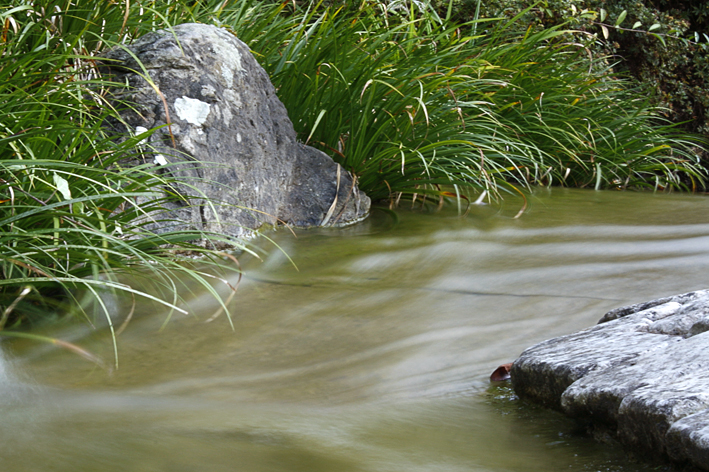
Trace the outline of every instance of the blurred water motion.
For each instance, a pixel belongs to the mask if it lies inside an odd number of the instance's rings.
[[[299,231],[297,239],[285,231],[270,234],[296,264],[264,242],[268,252],[263,261],[242,257],[246,275],[230,307],[234,330],[224,314],[207,324],[218,306],[208,294],[196,293],[188,305],[192,316],[176,316],[160,331],[167,314],[150,306],[139,306],[133,321],[119,339],[120,368],[111,375],[71,353],[21,340],[4,341],[5,358],[0,364],[4,395],[1,400],[0,457],[3,471],[435,471],[654,471],[650,465],[633,461],[619,448],[597,444],[561,415],[521,403],[505,385],[489,386],[488,376],[497,366],[513,360],[525,348],[537,342],[588,327],[613,307],[707,287],[705,274],[709,261],[709,200],[690,196],[555,190],[534,195],[529,212],[515,220],[516,209],[476,208],[464,219],[453,208],[437,213],[401,211],[396,222],[385,212],[375,212],[367,222],[346,229]],[[74,338],[75,343],[110,360],[112,347],[106,330]]]

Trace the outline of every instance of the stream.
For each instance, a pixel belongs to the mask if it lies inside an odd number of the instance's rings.
[[[489,375],[498,365],[513,361],[524,349],[540,341],[589,327],[611,308],[709,287],[709,199],[699,196],[547,189],[533,193],[523,217],[513,219],[522,202],[511,199],[501,207],[475,206],[462,218],[454,205],[437,212],[433,206],[395,212],[376,210],[368,220],[348,228],[268,232],[281,251],[263,237],[254,242],[263,260],[247,255],[239,258],[245,273],[230,307],[233,330],[225,313],[210,322],[219,307],[211,295],[201,290],[187,296],[190,315],[174,314],[162,330],[169,312],[154,304],[138,304],[132,321],[118,338],[119,368],[110,373],[70,351],[25,339],[4,339],[0,347],[0,468],[3,472],[92,471],[386,472],[461,471],[519,472],[659,470],[613,445],[597,443],[564,416],[517,400],[508,383],[490,384]],[[42,330],[42,334],[67,339],[111,362],[114,353],[108,329],[91,330],[69,322]],[[128,300],[116,300],[113,309],[123,314],[131,308]]]

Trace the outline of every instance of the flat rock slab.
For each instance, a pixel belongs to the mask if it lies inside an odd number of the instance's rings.
[[[591,425],[595,430],[609,433],[626,446],[709,471],[709,331],[709,290],[702,290],[617,309],[606,314],[597,325],[577,333],[552,339],[527,349],[514,363],[511,372],[513,387],[519,396],[554,408]]]
[[[123,123],[114,124],[118,132],[140,133],[155,128],[144,149],[143,162],[154,165],[155,173],[168,173],[185,183],[171,186],[167,191],[183,195],[185,204],[173,203],[167,228],[151,228],[155,230],[191,228],[239,237],[249,234],[264,223],[274,225],[283,222],[299,227],[343,225],[358,221],[368,214],[371,200],[359,190],[352,175],[319,150],[298,143],[292,123],[265,71],[257,62],[246,45],[225,29],[201,24],[182,24],[169,31],[158,31],[144,36],[131,45],[109,51],[104,57],[102,70],[129,87],[112,91],[115,101],[122,110]]]

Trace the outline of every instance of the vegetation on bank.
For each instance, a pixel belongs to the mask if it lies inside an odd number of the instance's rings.
[[[628,84],[611,76],[609,69],[591,68],[587,49],[569,42],[572,32],[556,27],[534,32],[519,29],[515,17],[508,21],[480,20],[461,25],[447,22],[420,2],[389,2],[389,6],[365,1],[314,7],[310,4],[276,18],[277,28],[268,9],[220,10],[217,18],[249,42],[272,77],[302,139],[326,151],[361,179],[360,186],[377,200],[419,193],[440,194],[439,185],[483,188],[494,194],[514,186],[551,184],[595,188],[696,188],[703,185],[703,169],[697,164],[696,139],[673,128],[641,94],[627,88]]]
[[[681,123],[683,129],[709,136],[709,2],[702,0],[544,0],[535,3],[519,20],[520,27],[533,26],[538,29],[567,23],[577,31],[574,38],[598,55],[606,55],[615,72],[633,79],[649,98],[652,104],[661,107],[660,112],[673,123]],[[453,0],[453,14],[457,21],[468,21],[477,17],[497,17],[512,18],[531,3],[523,0]],[[448,8],[449,0],[434,0],[435,7],[443,12]],[[595,13],[586,16],[583,11]]]
[[[600,188],[696,189],[703,186],[704,171],[697,160],[698,139],[672,125],[641,95],[616,78],[559,26],[534,31],[517,28],[519,15],[509,20],[481,19],[463,24],[450,23],[425,2],[386,1],[328,2],[189,0],[19,0],[0,6],[0,239],[0,329],[16,328],[28,320],[66,309],[53,304],[72,301],[73,289],[84,288],[101,308],[101,290],[121,290],[145,297],[155,297],[120,276],[128,271],[148,272],[152,282],[175,294],[173,272],[182,272],[210,289],[210,274],[195,270],[181,250],[195,250],[211,256],[205,263],[221,267],[220,254],[192,245],[195,237],[240,245],[221,236],[185,231],[152,234],[145,228],[150,219],[161,218],[171,177],[153,172],[152,158],[135,165],[137,144],[146,136],[108,136],[103,123],[120,118],[108,91],[115,85],[100,76],[95,61],[102,51],[128,43],[149,31],[191,21],[222,25],[246,42],[269,73],[302,141],[326,151],[357,177],[360,187],[376,199],[414,198],[418,195],[470,197],[484,191],[490,199],[534,185],[561,185]],[[178,309],[177,297],[163,303]]]
[[[94,56],[100,51],[152,29],[153,14],[126,18],[125,11],[103,0],[74,2],[60,1],[17,1],[1,9],[0,68],[0,301],[0,328],[5,335],[30,321],[50,319],[71,309],[89,318],[102,315],[111,325],[111,318],[102,298],[109,291],[124,291],[137,298],[149,298],[181,312],[175,281],[185,276],[212,290],[212,272],[197,271],[181,251],[198,251],[211,257],[204,260],[202,267],[221,266],[218,254],[192,245],[193,239],[226,240],[222,235],[206,235],[196,231],[165,232],[158,235],[145,230],[145,224],[160,218],[167,199],[161,190],[169,187],[170,177],[153,172],[152,160],[136,160],[137,143],[147,136],[108,136],[102,124],[109,119],[118,119],[118,112],[108,101],[108,88],[114,86],[99,77]],[[83,292],[90,295],[84,305],[74,298]],[[138,165],[125,165],[128,159]]]

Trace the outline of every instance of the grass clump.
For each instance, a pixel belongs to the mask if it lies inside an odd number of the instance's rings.
[[[238,241],[194,231],[171,231],[155,234],[144,229],[147,222],[158,220],[168,199],[162,191],[172,183],[169,177],[155,173],[151,162],[126,166],[127,160],[135,160],[138,143],[152,131],[139,136],[108,136],[103,123],[120,116],[107,100],[108,88],[119,86],[101,79],[94,59],[97,52],[139,34],[156,14],[122,9],[111,1],[24,1],[0,8],[1,31],[0,52],[0,224],[0,332],[7,335],[33,321],[49,318],[77,304],[73,297],[78,289],[89,292],[110,326],[111,316],[101,297],[109,290],[151,299],[179,311],[176,276],[191,278],[211,290],[209,266],[225,268],[218,255],[193,245],[191,241],[205,238],[240,245]],[[187,250],[213,256],[201,262],[203,269],[198,271],[183,252]],[[147,289],[146,279],[156,290],[167,289],[168,302]]]
[[[238,7],[218,2],[196,2],[204,8],[196,19],[225,25],[250,44],[273,80],[302,140],[325,151],[358,177],[360,186],[376,200],[424,193],[448,195],[446,188],[486,190],[495,195],[520,187],[550,184],[597,188],[695,189],[703,186],[704,171],[695,151],[702,141],[663,120],[660,113],[623,81],[591,66],[587,50],[571,42],[571,32],[557,27],[535,32],[516,30],[517,21],[481,20],[456,25],[440,18],[425,2],[387,2],[368,0],[356,2],[281,2],[239,2]]]

